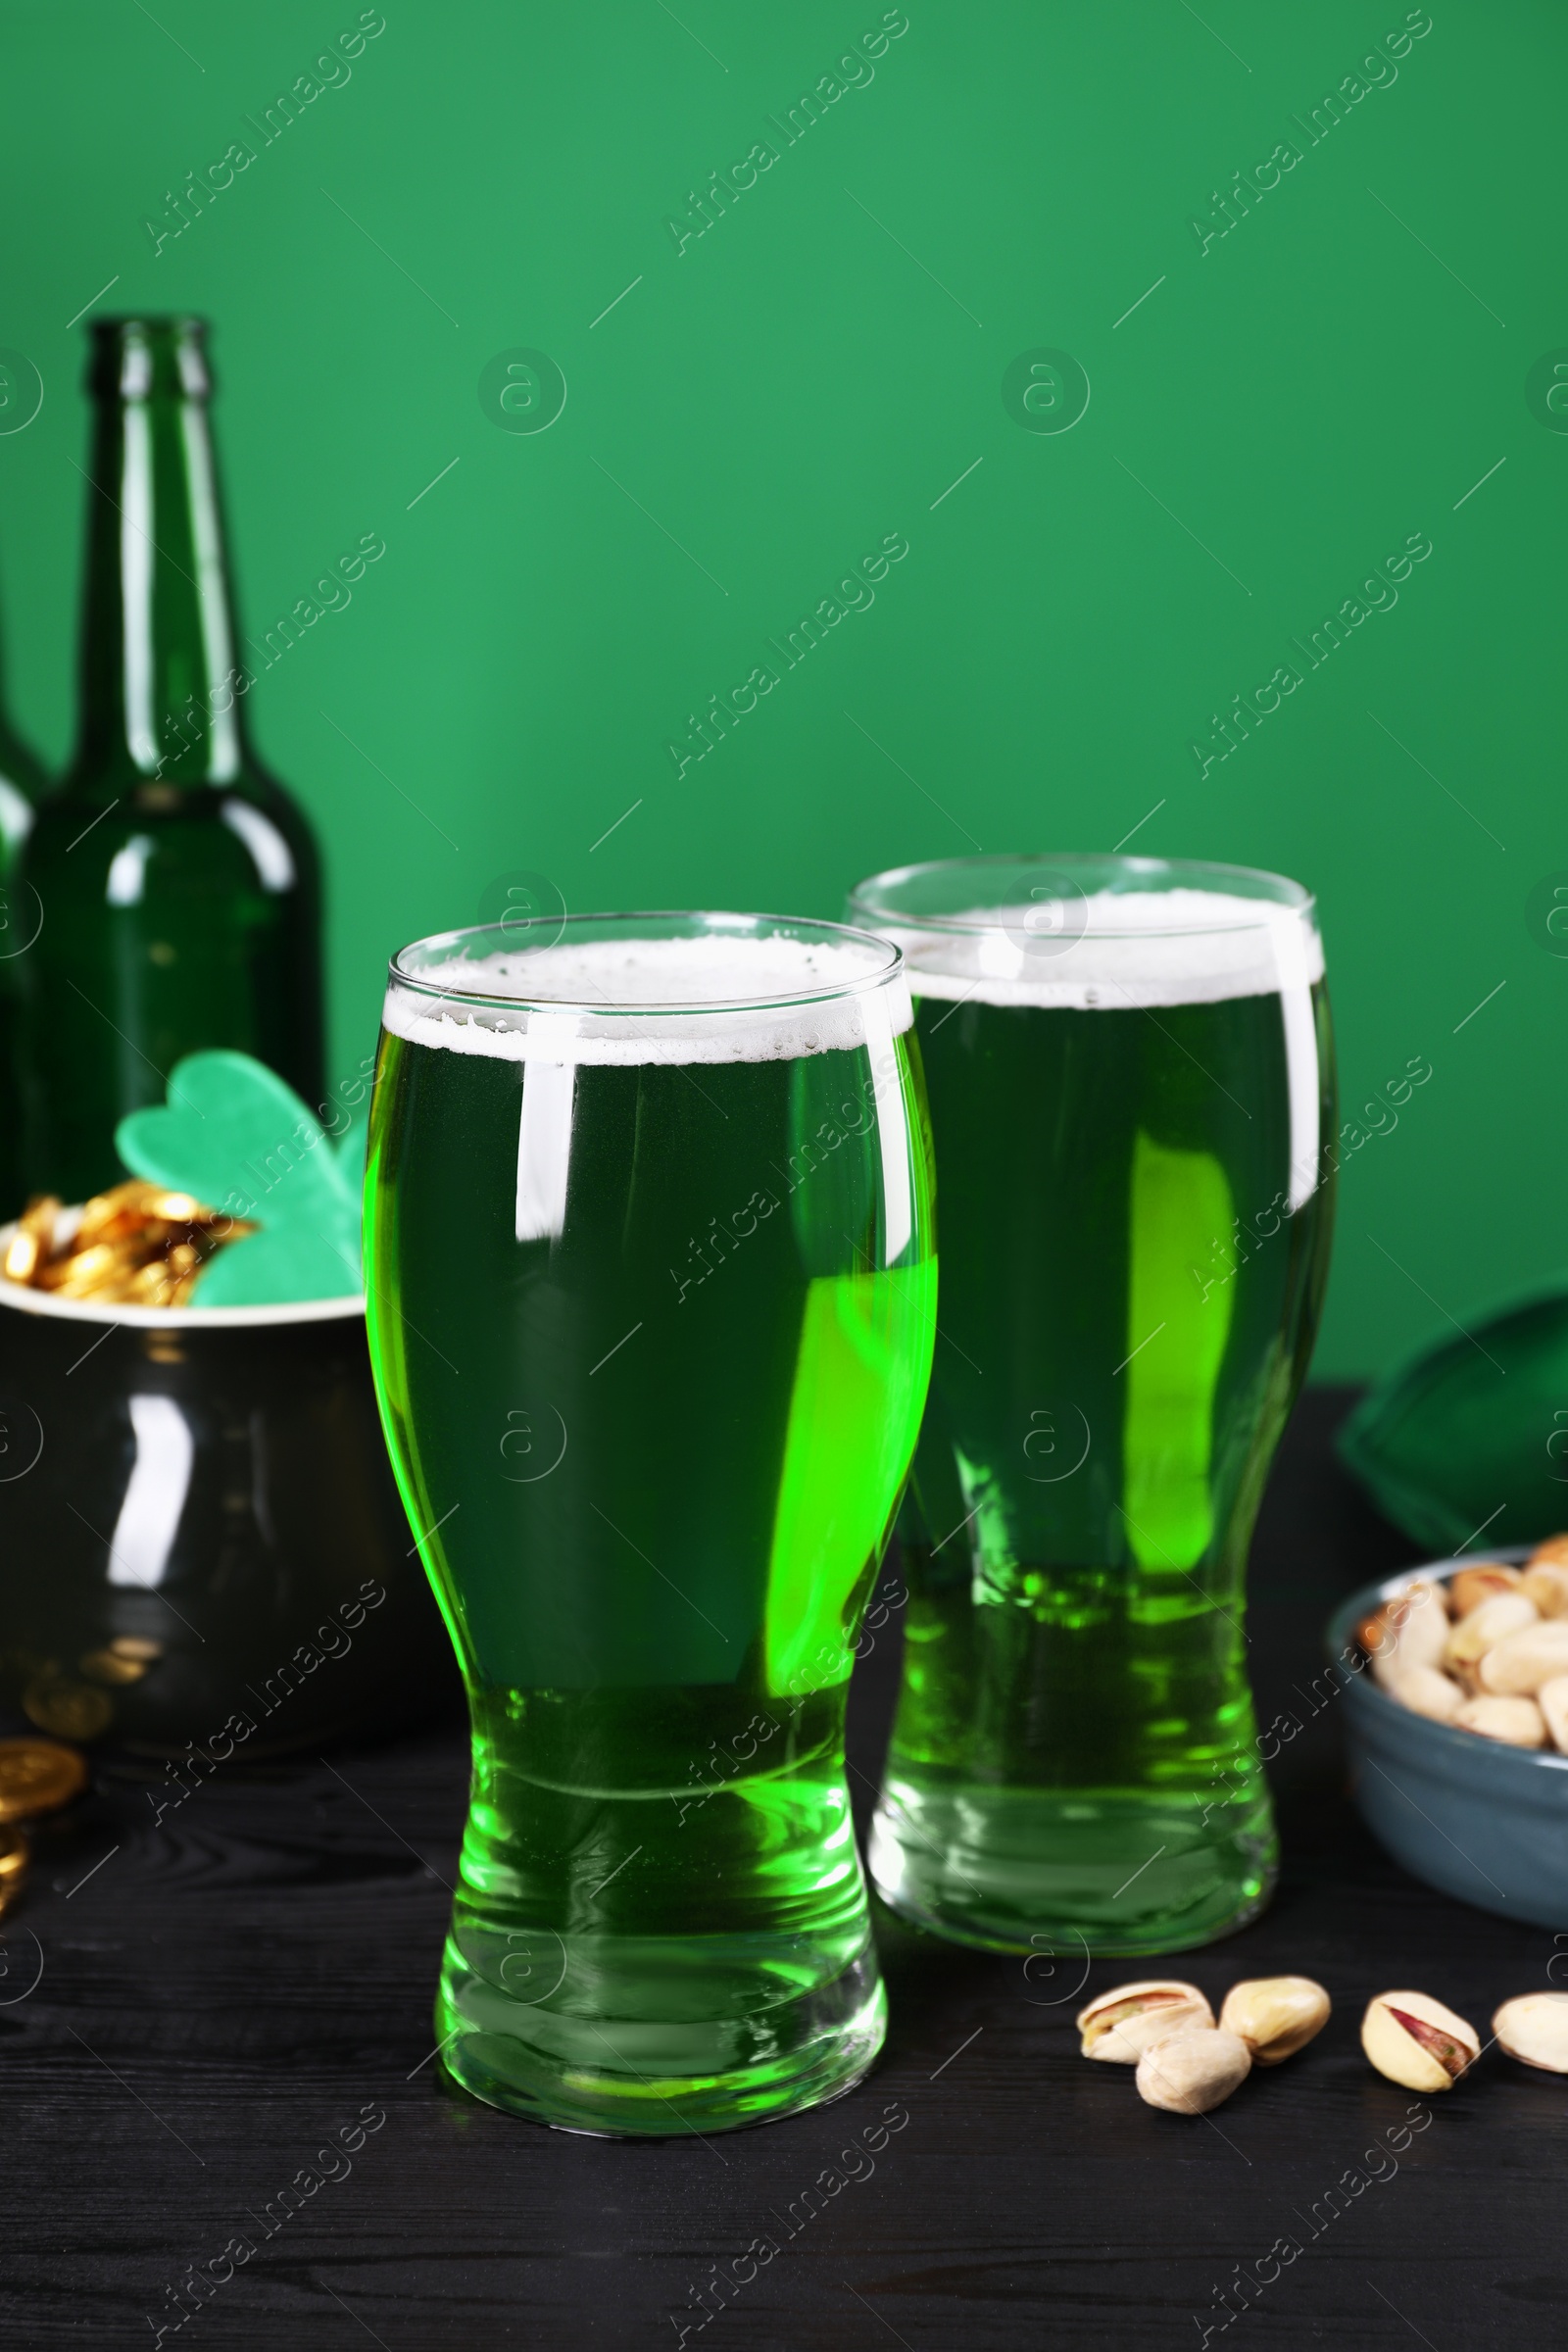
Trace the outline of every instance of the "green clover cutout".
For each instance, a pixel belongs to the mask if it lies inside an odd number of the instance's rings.
[[[143,1108],[122,1118],[116,1131],[116,1151],[131,1173],[259,1223],[261,1231],[228,1244],[200,1276],[191,1302],[193,1309],[278,1303],[356,1295],[363,1285],[360,1247],[361,1211],[353,1138],[345,1165],[307,1105],[274,1072],[247,1054],[209,1050],[183,1058],[170,1075],[168,1106]]]

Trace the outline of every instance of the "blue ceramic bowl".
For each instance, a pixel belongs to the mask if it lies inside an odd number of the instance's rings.
[[[1340,1605],[1326,1630],[1330,1655],[1339,1670],[1351,1792],[1361,1815],[1384,1847],[1411,1874],[1443,1892],[1501,1916],[1554,1929],[1568,1925],[1568,1754],[1512,1747],[1414,1714],[1378,1688],[1368,1666],[1355,1668],[1354,1626],[1418,1575],[1440,1580],[1479,1561],[1448,1558],[1363,1588]],[[1530,1555],[1522,1548],[1489,1550],[1483,1557],[1516,1565]]]

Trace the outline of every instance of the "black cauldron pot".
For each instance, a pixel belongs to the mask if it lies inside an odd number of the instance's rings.
[[[218,1309],[128,1307],[69,1300],[0,1280],[0,1695],[48,1735],[152,1759],[196,1755],[210,1764],[273,1756],[409,1723],[458,1695],[456,1666],[390,1471],[372,1391],[363,1298]]]

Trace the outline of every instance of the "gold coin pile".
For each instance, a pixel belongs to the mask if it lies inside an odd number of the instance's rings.
[[[185,1305],[203,1268],[228,1241],[257,1231],[255,1223],[225,1216],[187,1194],[132,1179],[89,1200],[74,1234],[62,1235],[63,1203],[50,1195],[30,1200],[6,1250],[2,1273],[11,1281],[70,1298],[163,1307]]]
[[[31,1857],[30,1842],[23,1823],[57,1810],[81,1793],[88,1784],[86,1760],[74,1749],[49,1741],[24,1738],[0,1739],[0,1916],[24,1886]]]

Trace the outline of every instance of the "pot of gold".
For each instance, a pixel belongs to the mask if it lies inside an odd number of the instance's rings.
[[[260,1240],[278,1229],[274,1202],[230,1199],[221,1208],[153,1177],[119,1186],[76,1210],[43,1199],[0,1235],[0,1694],[47,1735],[181,1763],[182,1782],[223,1761],[280,1755],[345,1735],[404,1724],[455,1690],[447,1645],[389,1468],[372,1391],[355,1248],[336,1278],[336,1295],[235,1300],[244,1250],[258,1252],[254,1281],[266,1292],[286,1284]],[[203,1287],[230,1260],[224,1303],[203,1303]],[[310,1115],[287,1096],[294,1122]]]

